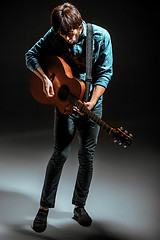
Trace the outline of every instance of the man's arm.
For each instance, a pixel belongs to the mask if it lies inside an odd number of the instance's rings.
[[[54,35],[52,29],[50,29],[45,35],[45,36],[38,41],[29,51],[25,54],[26,62],[27,67],[39,77],[43,83],[43,90],[47,97],[52,97],[54,94],[53,85],[49,78],[46,75],[41,67],[39,62],[39,58],[41,58],[50,51],[50,49],[54,50]],[[52,42],[51,40],[52,38]]]
[[[95,106],[99,99],[104,93],[106,89],[106,88],[100,85],[95,85],[94,90],[93,88],[93,92],[91,98],[91,100],[90,101],[85,103],[85,104],[90,111],[94,106]]]
[[[84,102],[85,106],[90,110],[92,110],[101,96],[103,95],[106,89],[106,88],[100,85],[96,85],[93,90],[92,96],[90,101],[88,102]],[[76,110],[80,115],[84,115],[78,108],[74,106],[74,107]]]
[[[52,82],[50,80],[44,72],[41,67],[39,67],[33,71],[41,80],[43,83],[43,91],[46,95],[48,97],[53,97],[54,95],[54,91]]]
[[[110,36],[106,30],[104,35],[103,40],[100,50],[99,57],[97,61],[97,63],[94,69],[94,72],[96,80],[94,83],[94,86],[92,94],[91,99],[90,101],[86,103],[86,105],[90,111],[94,106],[95,106],[99,99],[104,93],[111,78],[112,74],[112,65],[113,61],[112,52],[112,46]]]

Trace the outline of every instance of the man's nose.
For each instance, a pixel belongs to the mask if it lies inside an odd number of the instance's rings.
[[[77,39],[77,36],[75,35],[73,35],[72,40],[74,43]]]

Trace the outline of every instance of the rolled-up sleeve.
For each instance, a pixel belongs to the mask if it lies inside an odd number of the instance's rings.
[[[99,54],[99,58],[98,59],[94,70],[96,79],[94,85],[100,85],[106,88],[110,80],[113,73],[113,60],[112,47],[111,40],[110,36],[108,32],[104,33],[101,45]]]
[[[32,72],[40,66],[40,64],[39,59],[45,54],[49,53],[53,47],[54,42],[53,39],[53,32],[52,27],[44,36],[44,37],[39,40],[25,55],[25,59],[27,68],[29,68]]]

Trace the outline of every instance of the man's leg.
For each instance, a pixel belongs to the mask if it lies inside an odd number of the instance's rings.
[[[57,111],[55,122],[55,134],[54,138],[55,140],[54,147],[54,151],[51,157],[47,166],[44,183],[42,191],[41,199],[40,204],[41,206],[40,213],[38,213],[33,223],[33,229],[37,232],[43,232],[46,228],[46,223],[48,211],[45,211],[49,208],[53,208],[55,205],[55,200],[58,186],[63,166],[65,161],[66,161],[70,148],[71,143],[73,139],[75,132],[74,119],[69,115],[64,115],[60,114],[58,110]],[[38,217],[41,215],[43,217]]]
[[[55,204],[55,200],[57,189],[61,174],[64,163],[67,159],[70,148],[71,143],[75,134],[75,129],[74,122],[73,118],[69,115],[64,115],[60,114],[58,110],[57,110],[55,134],[54,152],[49,161],[46,172],[44,184],[42,192],[41,201],[41,206],[48,208],[53,208]]]
[[[95,123],[92,120],[88,119],[84,116],[81,117],[81,119],[80,123],[77,128],[78,128],[78,133],[80,145],[79,154],[78,153],[79,163],[79,167],[77,177],[72,203],[80,208],[84,208],[89,191],[89,189],[92,177],[93,169],[93,158],[97,142],[100,127]],[[91,219],[89,219],[84,210],[78,210],[81,211],[81,219],[76,219],[81,225],[86,226],[91,224]],[[102,106],[100,103],[100,105],[96,107],[93,111],[97,116],[101,118],[102,114]],[[78,218],[78,214],[76,214],[76,210],[75,208],[74,217]],[[82,215],[86,215],[86,216],[87,217],[83,216]]]

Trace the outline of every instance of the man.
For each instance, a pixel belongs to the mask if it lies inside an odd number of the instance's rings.
[[[66,161],[75,132],[77,131],[79,140],[80,147],[78,153],[79,167],[72,202],[75,205],[73,218],[82,226],[90,226],[92,222],[91,218],[88,214],[85,209],[86,202],[92,177],[93,167],[93,157],[97,141],[99,130],[99,126],[78,111],[74,110],[72,114],[68,115],[61,114],[57,108],[56,117],[54,151],[49,161],[46,172],[40,203],[40,208],[33,223],[33,230],[37,232],[43,232],[47,226],[47,217],[49,208],[54,208],[55,204],[55,199],[59,181],[64,163]],[[72,70],[73,76],[85,82],[86,73],[85,72],[86,28],[86,24],[83,20],[77,8],[69,3],[65,3],[54,8],[51,14],[51,19],[52,27],[26,54],[26,66],[32,71],[43,81],[43,90],[47,97],[51,97],[55,95],[52,83],[43,70],[41,66],[41,61],[47,53],[62,57],[69,65]],[[89,101],[85,103],[88,109],[94,112],[100,119],[102,115],[102,101],[105,90],[112,75],[112,47],[109,33],[104,29],[93,24],[93,40],[92,81],[90,91]]]

